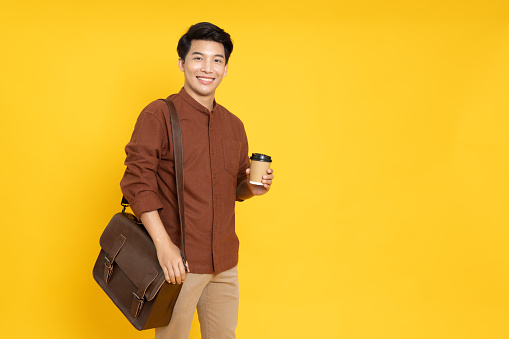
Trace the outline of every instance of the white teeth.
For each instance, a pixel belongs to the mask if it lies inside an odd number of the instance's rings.
[[[198,79],[203,81],[212,82],[214,79],[207,78],[197,77]]]

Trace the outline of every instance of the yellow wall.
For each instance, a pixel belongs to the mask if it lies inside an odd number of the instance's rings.
[[[125,146],[140,110],[150,101],[179,91],[184,79],[177,67],[176,42],[190,24],[210,20],[233,34],[235,45],[228,73],[216,98],[244,121],[252,151],[270,153],[277,177],[270,195],[237,205],[238,231],[241,241],[241,303],[238,338],[344,338],[348,339],[509,338],[508,240],[509,144],[509,8],[506,1],[345,1],[193,1],[26,1],[2,3],[0,13],[0,82],[1,210],[1,338],[152,338],[152,332],[138,333],[123,319],[92,279],[91,270],[99,250],[98,238],[113,213],[118,212]],[[261,213],[265,221],[259,224],[251,216]],[[199,326],[194,324],[191,338],[198,338]]]

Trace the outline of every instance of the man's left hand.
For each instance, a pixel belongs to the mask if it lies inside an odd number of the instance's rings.
[[[255,185],[250,183],[250,171],[249,167],[246,171],[248,177],[247,179],[248,187],[252,193],[252,194],[256,196],[265,194],[269,191],[272,184],[272,180],[274,179],[273,170],[272,168],[267,169],[267,174],[262,176],[262,182],[263,186],[259,185]]]

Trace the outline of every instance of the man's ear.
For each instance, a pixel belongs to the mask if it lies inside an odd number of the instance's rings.
[[[227,75],[228,67],[228,63],[227,65],[226,63],[224,72],[223,76],[226,76]]]
[[[184,60],[180,58],[179,57],[178,64],[180,71],[182,71],[183,73],[184,69]]]

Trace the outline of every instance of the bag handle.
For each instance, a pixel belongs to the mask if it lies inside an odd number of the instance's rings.
[[[163,101],[167,104],[169,112],[169,123],[165,113],[163,116],[168,130],[169,132],[171,130],[172,135],[174,159],[175,176],[177,195],[177,200],[179,211],[179,216],[181,235],[181,254],[185,270],[187,273],[187,268],[185,250],[185,224],[184,201],[184,187],[183,164],[183,149],[181,128],[176,108],[172,101],[168,99],[158,99]],[[129,204],[126,198],[123,195],[121,203],[123,207],[123,213]]]

